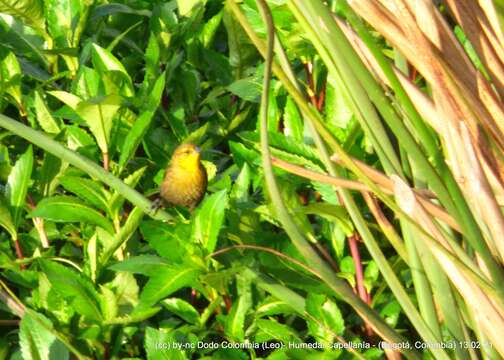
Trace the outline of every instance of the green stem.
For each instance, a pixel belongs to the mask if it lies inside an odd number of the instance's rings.
[[[383,116],[400,142],[401,146],[405,148],[418,168],[423,174],[443,205],[456,219],[471,246],[478,251],[489,270],[494,284],[498,290],[501,297],[504,298],[504,273],[502,269],[492,256],[488,248],[476,221],[462,193],[451,172],[442,157],[439,148],[432,133],[416,109],[413,103],[402,86],[389,61],[378,47],[367,29],[356,15],[343,0],[341,6],[348,20],[355,29],[360,37],[372,53],[395,93],[395,97],[400,101],[402,107],[417,133],[419,140],[438,172],[432,166],[419,147],[414,138],[404,124],[392,109],[389,117]],[[335,37],[337,43],[341,48],[342,53],[352,57],[355,61],[348,62],[355,68],[355,73],[373,89],[379,87],[346,38],[337,25],[332,21],[334,25],[331,29],[331,35]],[[374,90],[369,94],[377,94]]]
[[[98,179],[117,191],[128,200],[154,219],[165,221],[172,221],[174,217],[162,210],[155,211],[152,207],[152,202],[135,190],[127,185],[120,179],[116,177],[88,159],[77,153],[70,150],[61,144],[53,140],[46,135],[12,119],[0,113],[0,126],[23,138],[46,151],[80,169],[91,176]]]
[[[100,266],[103,267],[107,264],[110,258],[120,246],[128,240],[133,233],[138,227],[143,217],[144,213],[139,207],[135,207],[131,212],[128,217],[125,224],[116,234],[113,239],[111,245],[105,249],[100,258]]]
[[[406,341],[386,324],[368,305],[355,295],[349,285],[344,281],[336,277],[332,271],[313,250],[292,219],[281,197],[274,175],[269,148],[267,127],[268,117],[268,98],[273,58],[273,47],[274,31],[272,18],[269,9],[264,0],[256,0],[267,28],[267,46],[265,72],[263,82],[263,90],[261,99],[260,122],[261,154],[267,188],[277,215],[285,230],[298,250],[310,265],[315,269],[321,279],[336,293],[370,323],[378,334],[384,338],[395,343]],[[415,351],[409,349],[403,349],[406,356],[413,358],[420,358]]]

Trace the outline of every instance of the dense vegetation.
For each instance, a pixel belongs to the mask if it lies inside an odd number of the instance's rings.
[[[105,1],[101,0],[0,0],[0,359],[106,359],[133,358],[164,359],[321,359],[380,358],[497,359],[504,355],[504,219],[502,215],[504,147],[504,37],[502,33],[503,3],[487,1],[347,0],[240,0]],[[173,207],[157,210],[152,206],[173,150],[185,141],[201,146],[209,181],[206,197],[194,212]]]

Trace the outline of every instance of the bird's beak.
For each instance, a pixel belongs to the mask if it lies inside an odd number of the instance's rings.
[[[201,153],[201,148],[196,146],[195,149],[197,153]]]

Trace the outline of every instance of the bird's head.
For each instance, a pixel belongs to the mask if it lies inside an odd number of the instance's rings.
[[[186,144],[181,144],[176,148],[172,157],[172,165],[174,166],[183,168],[192,171],[198,168],[201,157],[200,151],[201,152],[200,148],[193,144],[188,143]]]

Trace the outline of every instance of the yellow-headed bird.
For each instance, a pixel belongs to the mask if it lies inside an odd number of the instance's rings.
[[[201,162],[200,149],[193,144],[182,144],[176,148],[173,154],[161,185],[160,192],[161,196],[167,203],[188,208],[192,212],[202,199],[206,191],[207,185],[207,174],[205,169]]]

